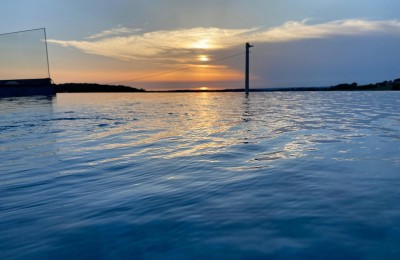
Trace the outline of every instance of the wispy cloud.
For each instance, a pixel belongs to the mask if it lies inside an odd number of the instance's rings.
[[[51,39],[47,42],[62,46],[75,48],[84,52],[124,60],[144,60],[152,62],[166,63],[175,62],[188,64],[193,61],[193,57],[204,52],[230,48],[241,45],[248,41],[255,43],[284,42],[340,36],[378,34],[391,34],[400,36],[400,20],[387,20],[375,21],[360,19],[341,20],[317,24],[308,24],[306,20],[298,22],[291,21],[277,27],[269,28],[228,29],[220,28],[206,28],[200,27],[194,28],[143,32],[138,29],[119,27],[90,36],[81,41],[68,41]]]
[[[400,35],[400,21],[396,20],[375,21],[363,20],[356,20],[341,20],[320,24],[307,24],[305,20],[301,22],[291,21],[286,23],[281,26],[264,30],[260,30],[251,34],[252,41],[265,42],[280,42],[300,40],[308,39],[325,38],[337,36],[356,35],[366,35],[376,33],[395,34]]]
[[[133,29],[125,27],[119,26],[120,27],[109,29],[110,30],[105,30],[99,33],[86,37],[86,39],[96,39],[108,37],[113,36],[117,36],[133,34],[137,33],[142,31],[142,29]]]

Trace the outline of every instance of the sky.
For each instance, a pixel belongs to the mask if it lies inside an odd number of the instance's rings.
[[[251,1],[235,0],[112,0],[1,0],[0,33],[46,27],[51,78],[57,83],[82,82],[129,85],[150,90],[179,89],[207,89],[244,88],[245,42],[254,43],[250,56],[251,88],[329,86],[346,82],[370,83],[400,78],[400,69],[398,65],[400,58],[400,19],[398,15],[400,0],[255,0]],[[35,55],[24,60],[42,64]],[[1,78],[7,69],[3,61]]]

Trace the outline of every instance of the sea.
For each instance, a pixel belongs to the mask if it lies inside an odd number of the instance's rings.
[[[400,92],[383,92],[277,92],[237,93],[141,93],[58,94],[54,97],[0,98],[0,259],[400,259]]]

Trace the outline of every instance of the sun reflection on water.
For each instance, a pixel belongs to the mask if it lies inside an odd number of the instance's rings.
[[[0,234],[7,258],[44,258],[48,257],[75,258],[76,254],[90,258],[109,256],[108,243],[123,247],[110,254],[116,258],[123,258],[144,250],[149,258],[175,257],[182,252],[171,250],[183,246],[186,251],[193,251],[192,258],[211,250],[211,256],[230,251],[229,257],[234,258],[254,247],[254,241],[264,241],[281,246],[263,258],[279,256],[283,248],[289,248],[292,257],[309,255],[309,249],[319,248],[322,240],[329,246],[316,253],[323,255],[325,249],[341,253],[373,249],[365,254],[380,256],[382,250],[398,253],[399,231],[392,228],[399,225],[400,212],[396,207],[399,201],[398,176],[400,165],[398,151],[400,120],[398,112],[399,100],[395,93],[251,93],[247,97],[242,93],[197,93],[130,94],[60,94],[54,99],[43,102],[34,98],[2,99],[2,159],[0,181],[2,185]],[[21,230],[30,230],[34,236],[21,236]],[[265,251],[265,242],[256,250]],[[93,256],[93,247],[102,249]],[[345,254],[351,258],[357,258],[358,254]],[[351,241],[343,246],[342,240]]]

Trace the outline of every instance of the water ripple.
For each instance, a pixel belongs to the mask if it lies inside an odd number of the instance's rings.
[[[196,258],[237,259],[263,258],[280,259],[340,258],[357,259],[397,259],[400,253],[397,242],[400,238],[400,209],[397,205],[400,198],[398,175],[400,171],[399,146],[400,135],[399,94],[395,92],[335,92],[331,93],[291,92],[285,93],[252,93],[247,97],[239,93],[109,94],[60,94],[55,99],[39,98],[1,99],[0,107],[0,259],[136,258],[141,259],[167,258],[180,259]]]

